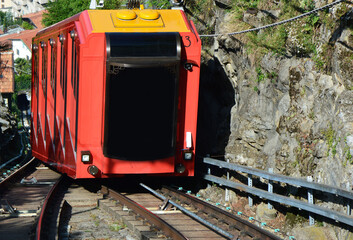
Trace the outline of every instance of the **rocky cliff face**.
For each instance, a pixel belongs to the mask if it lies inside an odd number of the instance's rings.
[[[323,17],[327,21],[319,20],[321,24],[313,24],[314,33],[310,35],[314,49],[310,52],[300,31],[305,31],[308,20],[298,20],[284,26],[286,34],[282,52],[273,51],[268,46],[267,51],[258,52],[256,45],[249,50],[250,39],[241,35],[217,37],[204,54],[204,73],[202,77],[200,118],[207,117],[207,121],[202,120],[201,128],[212,129],[208,136],[201,136],[209,139],[209,146],[201,146],[201,152],[209,147],[211,154],[222,154],[222,147],[225,147],[225,157],[233,162],[262,169],[274,168],[276,172],[293,176],[313,176],[316,181],[337,186],[353,185],[353,33],[352,29],[353,17],[352,8],[339,4],[327,11]],[[214,24],[216,34],[239,30],[235,26],[240,22],[255,27],[264,25],[270,21],[272,16],[280,16],[283,10],[278,6],[276,10],[264,9],[243,12],[242,19],[235,20],[234,12],[226,9],[228,1],[216,4],[214,13],[204,17],[210,24]],[[252,37],[267,37],[262,29]],[[316,7],[324,5],[328,1],[316,1]],[[277,34],[278,30],[268,30],[267,34]],[[198,20],[201,29],[205,29]],[[259,47],[263,47],[263,43],[259,42]],[[206,44],[211,41],[203,39]]]
[[[277,173],[298,177],[312,176],[316,182],[352,189],[353,181],[353,23],[353,9],[351,4],[341,3],[323,12],[273,28],[251,33],[231,36],[225,35],[213,38],[202,38],[204,51],[202,57],[198,137],[198,150],[200,155],[210,154],[211,156],[228,159],[232,162],[265,170],[272,168]],[[288,18],[332,2],[324,0],[312,1],[308,0],[290,1],[243,1],[217,0],[208,2],[194,19],[200,33],[210,33],[210,28],[216,33],[227,33],[262,26]],[[323,239],[313,230],[300,228],[291,232],[299,239]],[[329,228],[325,239],[350,239],[346,232]],[[257,8],[245,8],[249,2],[258,2]],[[304,3],[312,3],[309,10]],[[217,200],[221,202],[222,196],[216,196]],[[329,208],[334,207],[328,203],[324,203]],[[236,197],[233,203],[239,201]]]

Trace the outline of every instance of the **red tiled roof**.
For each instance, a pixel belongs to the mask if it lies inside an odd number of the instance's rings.
[[[36,29],[30,30],[25,30],[19,33],[9,34],[11,35],[0,36],[0,42],[3,42],[7,40],[12,40],[19,39],[23,41],[30,50],[31,48],[32,38],[44,27],[41,22],[42,20],[42,16],[45,10],[39,12],[28,14],[21,17],[26,18],[30,18],[32,21],[37,27]]]
[[[39,29],[35,29],[33,30],[25,30],[19,33],[16,33],[0,37],[0,42],[6,41],[9,40],[14,40],[19,39],[23,41],[28,48],[29,49],[31,49],[32,38],[41,30]]]
[[[23,15],[22,18],[27,18],[31,19],[34,24],[35,24],[37,28],[41,29],[45,27],[42,25],[42,21],[43,13],[47,10],[43,10],[35,13],[34,13]]]

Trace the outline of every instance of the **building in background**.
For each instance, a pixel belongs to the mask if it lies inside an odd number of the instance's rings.
[[[11,107],[11,99],[15,89],[14,75],[14,71],[13,64],[14,66],[13,51],[11,50],[6,50],[2,52],[0,52],[0,92],[3,98],[4,102],[7,107]]]
[[[0,35],[0,44],[8,46],[5,50],[0,52],[0,92],[4,99],[5,104],[11,107],[11,97],[15,90],[14,73],[14,61],[18,58],[24,58],[30,61],[31,57],[31,48],[32,38],[44,27],[41,23],[42,17],[44,10],[39,12],[33,13],[22,16],[22,18],[33,24],[36,28],[32,30],[26,30],[18,32],[12,34],[8,34]]]
[[[1,11],[11,11],[12,7],[12,0],[0,0],[0,7]]]
[[[44,6],[50,1],[48,0],[12,0],[12,6],[11,4],[12,9],[12,13],[14,17],[18,17],[32,13],[35,13],[41,11],[45,9]],[[5,1],[7,0],[3,0]]]
[[[24,58],[28,60],[31,59],[31,47],[32,39],[43,27],[42,23],[41,23],[44,10],[39,12],[33,13],[22,16],[22,19],[27,21],[34,25],[35,29],[31,30],[25,30],[20,32],[12,33],[13,34],[0,35],[0,42],[4,43],[6,42],[10,45],[13,52],[14,58],[15,61],[18,58]]]

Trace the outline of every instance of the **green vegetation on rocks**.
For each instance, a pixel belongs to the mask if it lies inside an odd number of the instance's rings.
[[[317,38],[322,30],[333,33],[342,23],[334,20],[344,16],[349,9],[349,3],[340,3],[337,12],[333,13],[327,9],[292,22],[255,32],[248,33],[240,37],[244,43],[248,53],[255,54],[255,59],[259,59],[269,52],[281,55],[289,55],[301,57],[312,57],[318,69],[328,72],[330,71],[330,62],[332,57],[330,45],[322,41]],[[234,31],[238,31],[258,27],[255,23],[245,19],[246,14],[251,15],[261,20],[261,26],[288,19],[310,11],[315,9],[315,2],[311,0],[290,1],[286,0],[269,2],[264,0],[231,0],[232,7],[230,11],[234,18],[232,24]]]

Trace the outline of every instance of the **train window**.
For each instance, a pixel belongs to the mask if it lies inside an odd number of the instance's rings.
[[[76,153],[77,150],[77,140],[78,134],[77,136],[78,130],[78,95],[79,75],[79,52],[78,44],[79,44],[75,30],[70,31],[70,36],[72,40],[72,44],[71,63],[71,80],[73,91],[74,97],[76,101],[76,109],[75,130],[75,145],[74,149]]]
[[[59,37],[59,39],[61,43],[61,47],[60,54],[61,54],[60,59],[60,79],[60,85],[62,89],[62,95],[65,96],[66,80],[66,51],[65,42],[66,38],[64,34],[61,34]]]
[[[50,39],[49,44],[50,42],[51,50],[51,72],[50,70],[51,74],[50,83],[53,95],[54,96],[55,96],[55,92],[56,74],[56,58],[57,50],[56,46],[55,41],[54,39]]]
[[[46,49],[46,44],[43,40],[41,43],[42,53],[42,87],[44,96],[46,96],[47,80],[47,63],[46,56],[47,58]]]
[[[47,63],[48,65],[47,58],[47,46],[46,42],[42,41],[41,43],[42,53],[42,87],[44,98],[45,105],[45,109],[44,116],[47,116]],[[46,141],[47,122],[48,121],[44,121],[44,141]]]
[[[77,100],[78,94],[79,88],[78,90],[79,84],[79,54],[77,44],[75,44],[76,48],[75,59],[75,80],[74,91],[75,97]]]
[[[110,57],[173,57],[178,55],[178,49],[177,38],[181,39],[178,33],[107,33],[108,48],[110,45]]]
[[[78,71],[78,52],[76,40],[77,34],[73,29],[70,33],[71,38],[72,40],[72,44],[71,65],[71,82],[75,99],[77,99],[77,89]]]
[[[38,58],[38,46],[37,44],[33,44],[33,76],[33,82],[34,92],[38,97],[38,87],[39,83],[38,78],[38,63],[39,65]]]
[[[33,61],[33,76],[34,92],[35,96],[36,94],[37,101],[36,106],[37,108],[36,113],[37,121],[36,125],[37,129],[36,130],[38,135],[39,131],[39,109],[39,69],[39,49],[37,44],[33,44],[33,56],[34,54]]]

